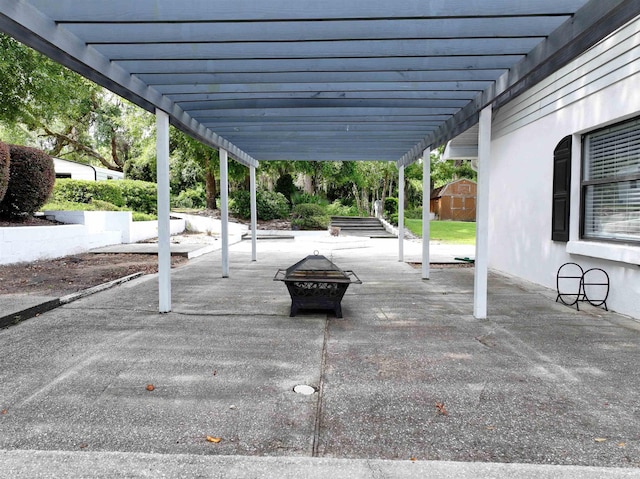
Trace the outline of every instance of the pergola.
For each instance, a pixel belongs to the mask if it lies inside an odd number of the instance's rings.
[[[638,0],[333,0],[316,1],[252,0],[144,0],[0,0],[0,30],[157,115],[160,312],[171,311],[169,231],[168,123],[221,152],[222,274],[228,277],[227,200],[227,159],[229,155],[251,169],[253,260],[256,256],[255,170],[259,161],[280,160],[337,161],[362,160],[396,161],[403,187],[404,167],[477,124],[478,185],[475,317],[486,318],[488,231],[488,161],[490,153],[491,111],[512,100],[640,13]],[[429,278],[429,241],[423,241],[423,279]],[[429,238],[428,198],[426,194],[423,238]],[[424,191],[429,191],[429,161],[424,161]],[[403,212],[401,208],[399,257],[402,261]]]

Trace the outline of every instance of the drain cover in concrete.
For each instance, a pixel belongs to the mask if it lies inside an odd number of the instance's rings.
[[[315,393],[316,391],[314,387],[307,385],[296,385],[294,388],[294,392],[304,395],[311,395]]]

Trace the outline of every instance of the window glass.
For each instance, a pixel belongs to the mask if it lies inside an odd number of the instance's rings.
[[[636,119],[585,135],[584,140],[584,157],[582,188],[583,213],[582,224],[582,237],[604,240],[640,242],[640,120]]]

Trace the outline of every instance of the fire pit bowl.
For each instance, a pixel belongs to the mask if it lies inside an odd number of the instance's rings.
[[[350,283],[362,284],[362,282],[352,270],[342,270],[324,256],[316,252],[286,269],[279,269],[274,277],[274,281],[283,281],[286,285],[292,300],[290,315],[292,317],[296,315],[299,309],[310,309],[333,310],[337,318],[342,318],[341,301]]]

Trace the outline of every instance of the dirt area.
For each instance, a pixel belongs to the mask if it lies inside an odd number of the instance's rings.
[[[42,295],[58,297],[66,295],[138,272],[148,274],[157,272],[157,256],[148,254],[100,254],[86,253],[49,260],[0,266],[0,294],[25,294]],[[172,256],[172,267],[184,264],[187,258]]]
[[[157,256],[150,254],[100,254],[86,253],[55,259],[9,265],[0,265],[0,294],[28,294],[53,296],[57,297],[66,295],[138,272],[148,274],[157,272]],[[0,221],[0,227],[40,226],[60,224],[37,217],[29,217],[22,221]],[[260,221],[257,229],[290,229],[290,222],[285,220]],[[172,237],[172,243],[208,242],[204,235],[181,235]],[[187,258],[172,256],[172,268],[188,262]],[[204,216],[219,217],[219,212],[207,210],[199,213]]]

